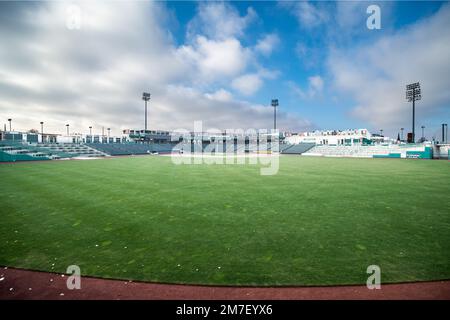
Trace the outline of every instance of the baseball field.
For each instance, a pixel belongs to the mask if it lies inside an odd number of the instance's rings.
[[[69,265],[79,265],[82,275],[110,278],[168,283],[267,286],[364,284],[368,276],[365,269],[372,264],[380,266],[382,283],[450,279],[450,164],[446,161],[383,159],[315,158],[292,156],[281,156],[279,174],[262,177],[258,165],[174,165],[169,157],[147,156],[84,161],[54,161],[0,165],[0,265],[43,271],[65,272]]]

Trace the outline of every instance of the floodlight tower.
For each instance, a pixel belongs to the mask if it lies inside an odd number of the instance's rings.
[[[422,141],[426,140],[425,139],[424,132],[425,126],[423,125],[421,126],[422,132]]]
[[[11,126],[12,119],[10,119],[12,118],[8,119],[9,125],[9,131],[12,131]]]
[[[274,109],[274,130],[276,130],[276,109],[279,104],[278,99],[272,99],[271,104],[271,105]]]
[[[403,141],[403,134],[404,128],[402,128],[404,127],[400,128],[401,132],[401,141]]]
[[[442,143],[447,143],[448,135],[447,137],[448,125],[444,123],[442,125]]]
[[[151,94],[146,92],[144,92],[142,96],[142,98],[145,102],[145,131],[147,131],[147,103],[150,99]]]
[[[67,136],[69,136],[69,124],[66,124],[67,130]]]
[[[90,136],[92,136],[92,126],[89,126],[90,132]]]
[[[44,122],[42,121],[40,122],[41,128],[41,142],[44,143],[43,127]]]
[[[110,141],[110,132],[111,128],[107,128],[108,134],[108,139],[107,143],[111,142]]]
[[[408,84],[406,87],[406,98],[408,102],[412,102],[412,142],[415,142],[415,101],[421,100],[421,91],[420,84],[421,83],[417,82],[416,83]]]

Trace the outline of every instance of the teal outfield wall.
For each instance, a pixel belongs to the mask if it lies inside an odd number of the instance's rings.
[[[0,162],[7,162],[26,161],[31,161],[46,160],[50,160],[50,158],[46,157],[35,157],[25,154],[10,154],[3,151],[0,151]]]
[[[401,158],[401,154],[399,153],[389,153],[391,154],[383,155],[373,155],[373,158]]]
[[[425,146],[424,151],[406,151],[406,158],[415,159],[432,159],[433,157],[433,151],[432,147],[426,147]],[[373,155],[373,158],[401,158],[401,154],[399,153],[390,153],[386,155],[385,154],[379,155]]]
[[[425,147],[424,151],[407,151],[406,154],[406,158],[421,159],[432,159],[433,157],[433,149],[430,147]]]

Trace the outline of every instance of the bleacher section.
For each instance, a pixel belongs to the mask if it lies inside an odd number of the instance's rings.
[[[66,143],[62,144],[58,143],[54,143],[50,144],[40,144],[35,147],[38,148],[43,152],[47,152],[58,155],[61,158],[66,158],[87,157],[103,157],[108,154],[106,154],[89,146],[85,144],[78,144]]]
[[[20,143],[8,141],[0,141],[0,161],[3,162],[28,161],[41,160],[51,160],[68,158],[87,157],[103,157],[105,154],[89,147],[85,145],[77,144],[38,144]]]
[[[329,145],[316,145],[302,155],[309,156],[317,156],[340,157],[351,157],[374,158],[413,158],[412,154],[417,154],[424,158],[428,158],[429,148],[422,145],[366,145],[343,146]]]
[[[11,147],[6,147],[0,146],[0,162],[7,162],[26,161],[47,160],[51,160],[50,156],[46,154],[35,151],[29,150],[23,148]]]
[[[258,150],[258,147],[254,144],[238,144],[236,145],[232,143],[222,144],[214,144],[204,143],[201,148],[200,145],[196,145],[195,147],[202,150],[203,152],[210,153],[236,153],[238,154],[250,152],[264,152],[271,151],[271,147],[270,144],[264,146],[264,150]],[[190,153],[192,146],[189,143],[183,144],[179,150],[172,150],[175,152],[181,151],[184,153]],[[193,150],[196,152],[196,149]]]
[[[312,148],[315,147],[315,143],[298,143],[300,144],[285,145],[282,147],[280,147],[282,155],[283,154],[302,154],[308,151]]]
[[[113,156],[126,155],[139,155],[155,153],[168,153],[172,152],[173,144],[138,144],[134,143],[124,144],[115,143],[109,144],[91,143],[86,145],[105,154]]]
[[[46,160],[57,159],[58,157],[57,155],[53,155],[50,153],[42,152],[37,148],[25,144],[9,142],[0,142],[0,162],[30,161],[42,160]]]

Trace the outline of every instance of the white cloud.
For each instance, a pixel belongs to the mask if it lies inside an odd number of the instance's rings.
[[[311,3],[307,1],[281,1],[279,5],[287,9],[297,18],[298,22],[303,28],[307,29],[311,29],[322,25],[330,20],[329,10],[324,10],[324,7],[327,7],[327,4],[323,5],[319,3]]]
[[[256,51],[261,53],[266,56],[270,55],[276,48],[279,44],[280,43],[280,39],[277,34],[272,33],[267,35],[258,41],[255,47]]]
[[[232,81],[232,87],[240,92],[245,95],[251,95],[258,91],[262,85],[264,83],[263,82],[258,74],[246,74],[237,78]]]
[[[236,8],[225,2],[207,2],[199,4],[196,17],[189,22],[188,29],[188,37],[194,38],[198,34],[202,34],[213,39],[222,40],[234,37],[240,37],[244,35],[245,28],[251,23],[257,19],[257,13],[250,7],[248,8],[246,16],[241,16]]]
[[[160,103],[165,106],[165,109],[158,109],[158,118],[169,118],[170,120],[168,129],[174,129],[183,128],[187,130],[192,130],[194,121],[202,120],[204,129],[209,128],[229,129],[236,128],[271,128],[273,121],[273,109],[268,105],[254,104],[244,101],[223,99],[219,96],[228,96],[228,93],[220,90],[212,95],[204,94],[198,89],[191,87],[171,85],[166,87],[164,94],[161,94],[161,99]],[[304,129],[313,127],[312,123],[306,120],[288,114],[280,110],[277,115],[277,122],[281,128],[289,130],[299,130],[298,128]],[[180,112],[173,112],[175,110]]]
[[[0,47],[0,109],[5,118],[13,118],[13,127],[23,130],[39,127],[39,121],[45,121],[45,129],[51,132],[65,132],[65,124],[71,122],[71,131],[86,133],[90,125],[94,126],[94,132],[99,132],[102,126],[111,127],[113,134],[119,134],[121,129],[143,127],[143,103],[140,98],[143,91],[150,91],[152,95],[149,105],[149,127],[160,129],[189,128],[194,120],[205,120],[205,125],[221,128],[271,127],[272,111],[270,107],[237,100],[226,90],[232,79],[247,71],[249,49],[242,46],[236,38],[211,39],[201,35],[196,35],[193,42],[178,47],[174,43],[166,25],[168,17],[164,4],[152,2],[115,2],[111,5],[100,2],[77,2],[83,13],[83,23],[80,30],[70,30],[66,28],[66,2],[48,2],[24,3],[14,2],[9,4],[0,3],[0,13],[9,15],[11,19],[0,19],[0,38],[9,45]],[[308,121],[280,112],[280,124],[282,128],[298,130],[311,125]],[[240,28],[225,34],[239,34]]]
[[[210,40],[203,36],[197,36],[195,43],[191,45],[185,45],[177,49],[177,55],[182,61],[189,64],[194,68],[195,76],[196,80],[210,81],[225,76],[235,76],[246,68],[249,58],[250,52],[241,46],[240,42],[236,39],[232,38],[218,41]],[[198,76],[201,76],[200,80]],[[197,72],[201,73],[198,75]]]
[[[264,79],[268,79],[272,80],[277,78],[279,76],[279,72],[275,70],[271,70],[265,69],[260,67],[256,72],[252,73],[248,73],[240,76],[234,79],[231,83],[232,88],[238,91],[245,96],[249,96],[254,94],[261,88],[264,83]]]
[[[366,13],[366,9],[370,3],[357,1],[337,1],[336,4],[336,12],[335,16],[337,24],[342,28],[344,28],[348,31],[352,31],[359,26],[359,29],[366,29],[365,21],[368,16]]]
[[[319,76],[313,76],[308,78],[309,84],[310,84],[310,88],[314,94],[321,92],[323,89],[324,82],[322,78]]]
[[[205,95],[208,99],[220,101],[224,102],[228,101],[232,101],[233,97],[231,93],[228,91],[222,88],[212,93],[206,93]]]
[[[324,85],[324,81],[322,77],[318,75],[314,76],[312,76],[308,78],[308,88],[305,90],[293,82],[292,81],[288,82],[288,86],[291,88],[292,92],[298,96],[303,99],[309,99],[314,98],[321,94],[323,90]]]
[[[336,88],[346,95],[350,94],[356,101],[352,114],[358,118],[367,121],[375,128],[394,129],[401,126],[406,128],[410,121],[411,104],[405,101],[405,85],[412,82],[420,81],[422,86],[422,100],[417,105],[417,116],[423,121],[429,116],[447,110],[450,103],[450,67],[448,60],[450,53],[450,34],[444,31],[450,29],[450,6],[444,5],[438,13],[392,35],[382,37],[378,42],[352,50],[333,50],[328,62],[329,68],[334,78]]]

